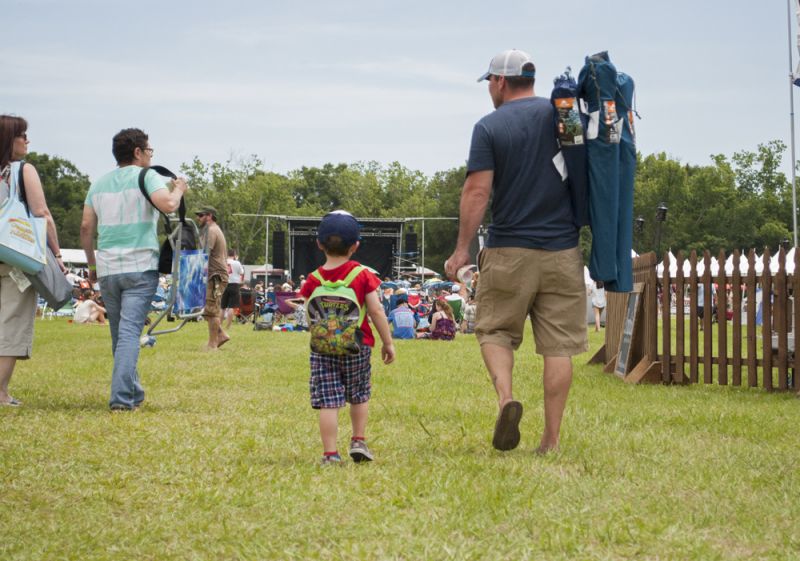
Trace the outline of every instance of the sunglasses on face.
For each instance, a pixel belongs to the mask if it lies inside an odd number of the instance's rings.
[[[17,136],[22,139],[27,141],[28,139],[27,134],[28,133],[24,132],[20,134]]]

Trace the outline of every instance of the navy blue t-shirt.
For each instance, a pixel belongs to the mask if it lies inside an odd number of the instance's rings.
[[[474,127],[467,167],[468,172],[494,170],[494,175],[491,207],[492,223],[489,227],[487,247],[516,247],[555,250],[568,249],[578,245],[579,235],[575,225],[568,187],[561,177],[553,161],[559,150],[556,139],[553,108],[548,98],[529,97],[506,102],[490,114],[482,118]]]

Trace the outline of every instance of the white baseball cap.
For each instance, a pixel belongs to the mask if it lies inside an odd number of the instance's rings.
[[[490,75],[505,76],[514,76],[535,77],[535,69],[531,70],[523,70],[523,66],[528,63],[533,64],[528,54],[520,50],[512,49],[498,54],[491,60],[488,71],[477,79],[478,82],[489,79]]]

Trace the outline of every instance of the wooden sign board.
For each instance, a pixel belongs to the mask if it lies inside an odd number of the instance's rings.
[[[616,359],[616,364],[614,369],[614,373],[619,376],[624,378],[632,369],[635,365],[631,363],[631,349],[635,337],[636,331],[639,327],[639,319],[642,295],[644,283],[635,283],[632,291],[628,296],[628,300],[623,328],[623,333],[620,342],[619,350]]]

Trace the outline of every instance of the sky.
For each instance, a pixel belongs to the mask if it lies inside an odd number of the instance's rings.
[[[258,157],[266,169],[282,173],[305,166],[373,161],[385,164],[395,161],[429,175],[464,164],[474,122],[493,110],[485,82],[476,82],[495,54],[511,47],[529,52],[537,67],[536,95],[549,97],[553,79],[570,65],[576,75],[588,55],[606,49],[618,69],[632,76],[636,84],[638,150],[644,154],[663,152],[687,164],[711,164],[710,155],[757,149],[757,145],[777,138],[790,145],[789,67],[786,1],[704,0],[662,2],[625,0],[517,1],[328,1],[282,2],[249,0],[224,2],[194,1],[4,0],[0,56],[0,112],[26,117],[31,150],[67,158],[94,180],[114,167],[110,138],[124,127],[145,129],[155,150],[154,162],[174,169],[196,157],[207,163]],[[791,52],[797,64],[796,40]],[[785,171],[790,169],[787,149]]]

